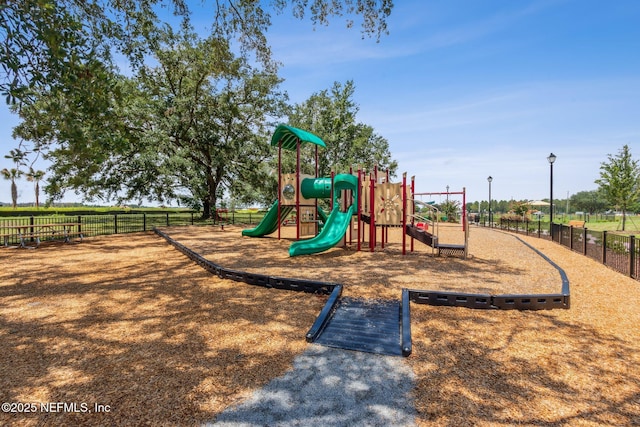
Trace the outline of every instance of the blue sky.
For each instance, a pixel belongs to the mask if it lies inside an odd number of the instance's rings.
[[[468,201],[488,199],[488,176],[492,175],[492,198],[500,200],[549,198],[549,164],[546,159],[551,151],[558,156],[554,166],[554,197],[563,198],[578,191],[595,190],[601,162],[627,144],[637,160],[640,156],[640,0],[595,1],[591,0],[445,0],[397,0],[389,21],[389,34],[376,43],[375,39],[362,39],[359,28],[348,30],[341,19],[333,19],[330,25],[313,29],[309,21],[297,21],[287,15],[276,16],[268,35],[275,58],[283,63],[281,75],[292,102],[302,102],[315,92],[330,88],[336,82],[355,81],[355,100],[360,108],[357,120],[369,125],[389,141],[391,152],[399,164],[399,172],[415,175],[418,192],[458,191],[466,187]],[[1,106],[0,152],[4,155],[16,144],[10,138],[11,126],[17,121]],[[33,199],[31,183],[20,182],[21,202]],[[0,201],[9,201],[9,183],[0,184]],[[0,159],[0,167],[11,166],[5,159]],[[70,193],[68,200],[78,199]]]

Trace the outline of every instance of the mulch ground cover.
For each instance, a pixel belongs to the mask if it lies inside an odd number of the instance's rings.
[[[216,278],[192,262],[152,232],[90,238],[71,244],[43,244],[39,249],[0,249],[0,395],[2,402],[13,402],[8,412],[0,413],[0,425],[197,425],[212,419],[221,411],[290,369],[294,358],[306,349],[305,334],[326,302],[326,296],[268,289]],[[564,269],[571,283],[571,310],[532,311],[505,311],[411,305],[413,354],[405,360],[415,372],[417,384],[413,392],[420,425],[640,425],[640,283],[547,240],[519,236]],[[373,252],[336,248],[321,254],[289,258],[287,249],[292,239],[292,226],[283,228],[283,239],[241,237],[239,227],[171,227],[163,230],[174,239],[216,263],[228,268],[281,276],[332,281],[344,284],[343,295],[375,299],[398,299],[402,288],[492,293],[559,293],[561,286],[558,271],[515,237],[495,230],[471,228],[468,259],[432,256],[431,249],[416,241],[415,250],[403,257],[399,230],[390,229],[389,243]],[[460,240],[460,229],[443,227],[442,234],[451,233],[451,241]]]

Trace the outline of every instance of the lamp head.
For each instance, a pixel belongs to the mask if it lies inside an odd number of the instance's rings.
[[[557,157],[552,152],[547,158],[550,164],[553,164],[555,161]]]
[[[487,179],[488,182],[491,183],[493,179],[490,175]]]

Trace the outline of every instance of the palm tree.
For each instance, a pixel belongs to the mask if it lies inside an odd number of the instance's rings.
[[[17,207],[17,203],[18,195],[17,186],[15,180],[21,176],[24,173],[16,168],[9,169],[5,168],[0,171],[0,174],[2,174],[3,178],[7,180],[11,180],[11,189],[12,205],[14,209]]]
[[[456,200],[448,200],[442,203],[441,203],[439,207],[441,211],[447,218],[446,222],[457,222],[456,215],[460,208],[460,202]]]
[[[11,149],[8,155],[3,156],[6,158],[11,159],[15,163],[16,167],[10,169],[4,168],[0,173],[5,178],[3,179],[11,180],[11,192],[13,208],[15,209],[17,206],[18,193],[17,190],[16,179],[23,175],[23,171],[20,170],[20,166],[26,166],[26,159],[29,152],[18,149]]]
[[[35,198],[35,205],[38,210],[39,207],[39,194],[40,190],[39,183],[45,175],[45,171],[39,170],[35,170],[32,168],[30,168],[29,172],[25,174],[26,178],[29,182],[34,182]]]
[[[15,163],[17,169],[21,166],[26,166],[26,162],[27,156],[30,152],[19,150],[21,149],[13,149],[8,153],[10,154],[3,156],[7,159],[11,159],[10,160]]]

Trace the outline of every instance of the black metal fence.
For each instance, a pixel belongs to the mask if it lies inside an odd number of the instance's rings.
[[[252,224],[262,219],[264,213],[226,213],[219,215],[214,219],[202,220],[198,212],[174,212],[142,213],[113,212],[100,214],[56,215],[39,215],[17,216],[0,218],[0,234],[3,238],[0,244],[11,245],[16,245],[20,243],[20,236],[15,230],[16,226],[28,227],[27,231],[32,231],[42,225],[78,223],[74,227],[74,232],[81,233],[84,237],[149,231],[156,227],[189,225]],[[42,241],[59,239],[61,235],[53,236],[49,237],[39,237]]]
[[[640,250],[635,236],[613,233],[605,231],[597,231],[586,228],[554,223],[551,228],[551,235],[548,229],[544,229],[540,221],[520,221],[509,219],[501,219],[498,225],[501,230],[543,238],[550,239],[576,252],[580,253],[636,280],[640,280]]]

